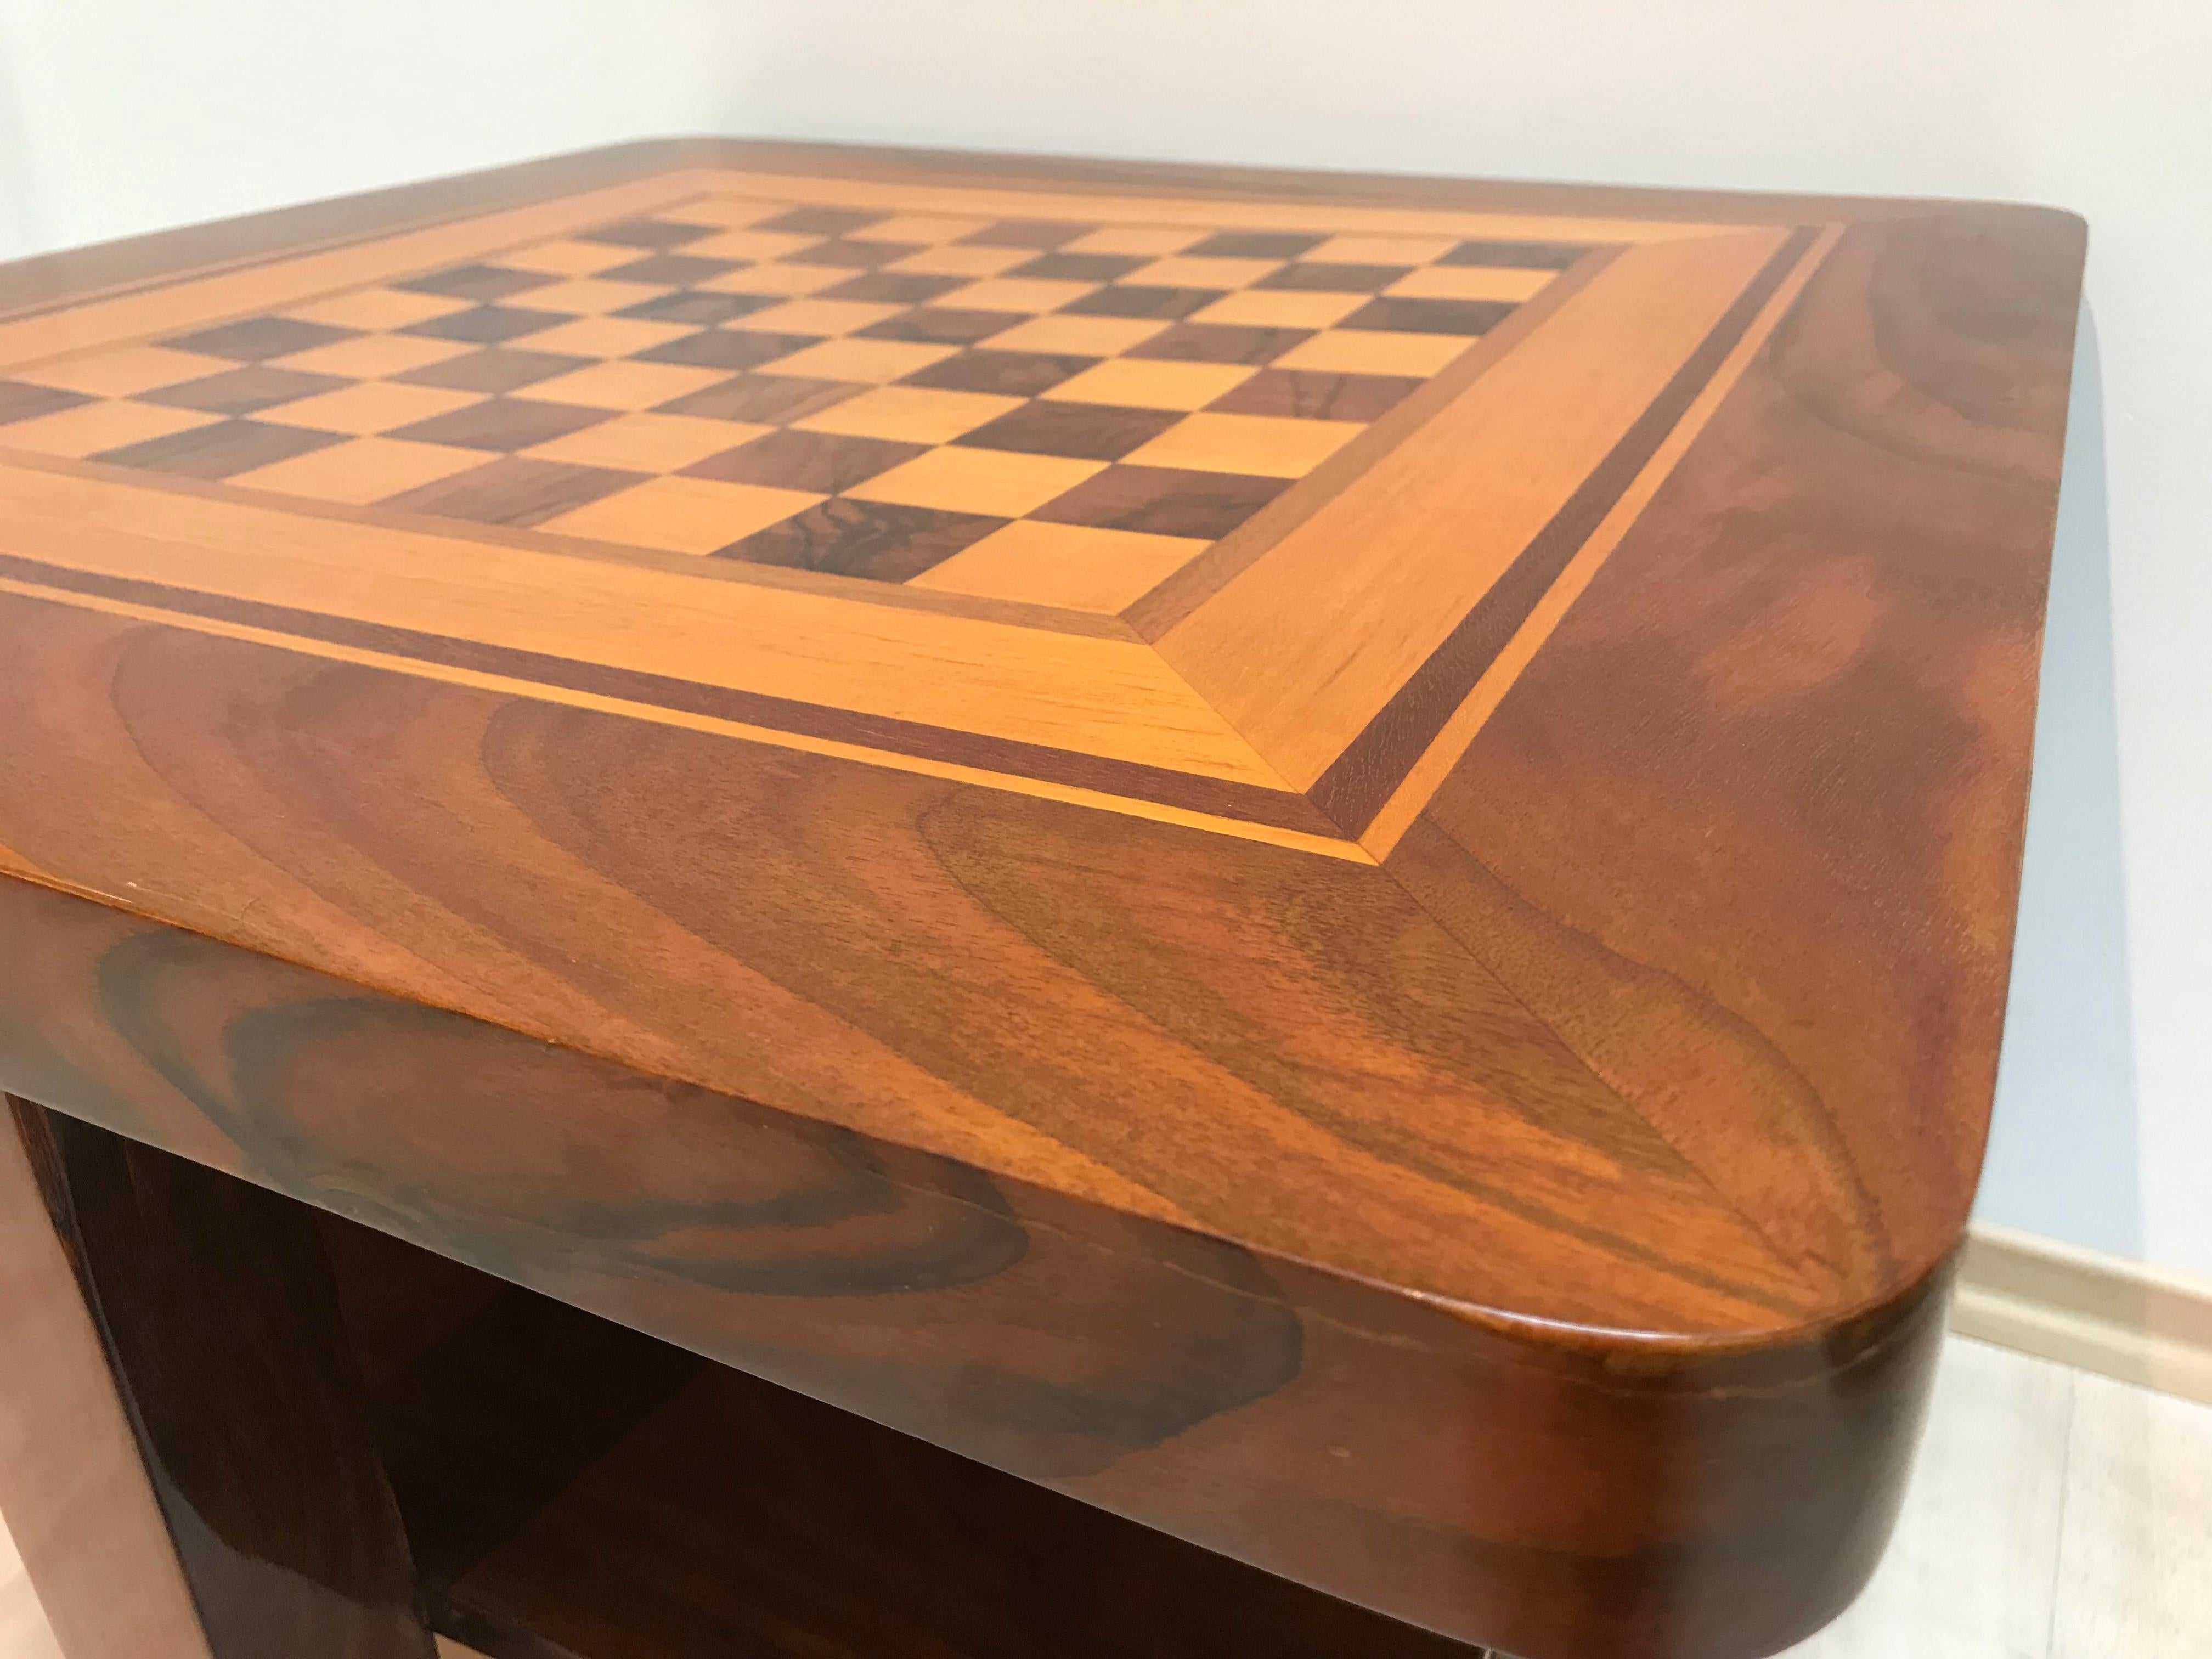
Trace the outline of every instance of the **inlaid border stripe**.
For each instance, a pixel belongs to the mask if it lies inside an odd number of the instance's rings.
[[[1160,654],[1294,788],[1310,790],[1607,459],[1790,234],[1779,227],[1626,249],[1464,392],[1158,639]]]
[[[280,491],[9,448],[0,428],[0,465],[72,476],[130,489],[190,496],[279,511],[289,515],[477,542],[683,575],[689,578],[836,596],[867,604],[1016,625],[1032,629],[1127,641],[1141,637],[1117,617],[1029,602],[940,592],[917,586],[616,544],[512,526],[458,520],[432,514],[290,496]]]
[[[675,572],[526,552],[460,538],[291,516],[278,511],[152,490],[122,490],[70,474],[23,471],[10,475],[0,550],[46,565],[274,607],[302,616],[316,613],[617,669],[635,670],[806,704],[1281,790],[1285,781],[1148,647],[1136,640],[1084,636],[781,588],[744,586]]]
[[[1747,228],[1740,224],[1491,210],[1386,207],[1251,195],[1152,195],[1103,192],[1066,185],[1033,188],[928,184],[724,169],[715,171],[714,188],[748,198],[958,216],[1106,220],[1122,224],[1447,237],[1455,239],[1594,244],[1656,242],[1726,234]]]
[[[337,644],[392,657],[585,692],[629,702],[876,749],[895,749],[922,758],[1018,775],[1109,794],[1145,799],[1189,811],[1320,835],[1334,834],[1334,828],[1303,795],[1159,768],[789,700],[667,676],[58,566],[0,553],[0,573],[27,586],[126,601],[170,614],[228,622],[296,639]]]
[[[1308,793],[1331,820],[1354,837],[1364,832],[1407,774],[1649,461],[1814,242],[1818,230],[1801,226],[1768,261],[1644,413],[1454,629],[1326,770]]]
[[[1266,554],[1328,501],[1355,486],[1360,477],[1465,392],[1484,374],[1549,321],[1559,307],[1614,259],[1620,245],[1598,245],[1587,252],[1410,395],[1248,520],[1211,545],[1123,611],[1120,617],[1146,641],[1156,641]]]
[[[1427,802],[1472,744],[1474,737],[1641,514],[1771,336],[1841,236],[1841,228],[1832,224],[1820,230],[1812,250],[1796,265],[1650,459],[1500,650],[1358,838],[1377,859],[1387,859]]]

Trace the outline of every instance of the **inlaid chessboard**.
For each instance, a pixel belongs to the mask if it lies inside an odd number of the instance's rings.
[[[1655,217],[697,167],[225,262],[0,318],[0,501],[24,534],[0,551],[0,585],[170,623],[1259,839],[1358,861],[1387,853],[1489,702],[1622,531],[1812,265],[1819,228]]]
[[[17,371],[0,381],[0,446],[295,498],[1099,611],[1119,611],[1252,515],[1457,358],[1586,250],[1553,242],[928,214],[711,196],[112,350]]]

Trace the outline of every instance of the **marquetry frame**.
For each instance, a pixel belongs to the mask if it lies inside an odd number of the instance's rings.
[[[238,264],[0,321],[0,366],[25,369],[331,295],[635,214],[673,211],[705,196],[959,215],[1581,243],[1593,251],[1415,394],[1256,516],[1115,617],[680,556],[617,561],[556,538],[407,520],[0,450],[16,540],[0,554],[0,590],[470,684],[1091,805],[1370,864],[1389,852],[1765,341],[1840,232],[1835,225],[1739,224],[828,178],[692,167],[504,211]],[[1377,506],[1418,500],[1387,538],[1361,533]],[[545,580],[547,553],[565,556],[558,581]]]

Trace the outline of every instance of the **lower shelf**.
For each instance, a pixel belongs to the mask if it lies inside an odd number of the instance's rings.
[[[1477,1650],[1335,1600],[560,1304],[339,1222],[330,1223],[332,1253],[434,1628],[494,1659],[1478,1659]]]

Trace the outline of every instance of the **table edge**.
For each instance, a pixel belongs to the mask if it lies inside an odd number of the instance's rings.
[[[1258,165],[1070,156],[1021,151],[979,151],[816,140],[686,135],[635,139],[242,214],[0,261],[0,318],[19,316],[204,269],[390,234],[402,228],[478,215],[689,166],[752,166],[801,176],[828,173],[878,178],[927,176],[973,185],[1056,179],[1099,191],[1279,198],[1318,202],[1607,215],[1755,225],[1956,214],[2064,219],[2087,233],[2082,216],[2056,206],[1971,198],[1907,198],[1498,179],[1449,173],[1279,168]]]

